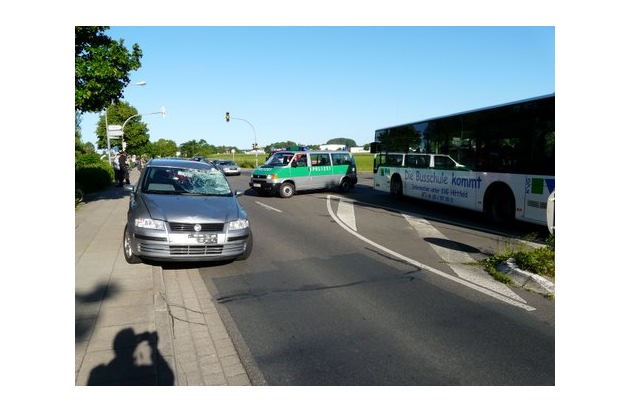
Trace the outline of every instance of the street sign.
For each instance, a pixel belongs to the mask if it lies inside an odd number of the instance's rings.
[[[108,125],[107,128],[107,136],[111,138],[114,137],[121,137],[123,134],[123,129],[121,125]]]

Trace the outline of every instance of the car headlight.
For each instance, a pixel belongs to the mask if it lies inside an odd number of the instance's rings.
[[[238,230],[245,229],[249,227],[249,221],[246,219],[240,219],[238,220],[229,222],[228,227],[229,230]]]
[[[165,222],[160,220],[156,220],[148,218],[136,218],[135,221],[135,226],[141,228],[148,229],[161,230],[165,230]]]

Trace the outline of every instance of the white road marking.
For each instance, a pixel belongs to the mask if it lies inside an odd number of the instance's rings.
[[[279,213],[284,213],[281,210],[277,209],[265,204],[258,201],[255,201],[255,203],[261,206],[270,210],[271,210],[275,211]]]
[[[334,197],[338,199],[340,203],[349,203],[353,208],[353,201],[343,198],[331,195],[327,195],[327,208],[330,216],[345,230],[359,239],[384,252],[398,259],[406,262],[416,267],[427,271],[480,292],[511,305],[522,308],[528,311],[537,310],[521,301],[522,299],[517,300],[462,278],[451,275],[423,264],[413,259],[409,258],[383,246],[359,234],[356,230],[356,223],[354,228],[350,227],[333,212],[330,198]]]
[[[451,268],[459,277],[516,300],[526,303],[526,301],[516,294],[506,285],[496,281],[483,270],[470,265],[477,262],[469,254],[464,252],[445,247],[429,242],[431,246],[436,252]],[[407,221],[416,231],[422,240],[427,237],[448,240],[443,234],[424,219],[414,217],[406,214],[402,214]]]
[[[338,206],[337,215],[344,223],[348,227],[355,231],[357,230],[354,212],[354,206],[352,202],[340,199]]]

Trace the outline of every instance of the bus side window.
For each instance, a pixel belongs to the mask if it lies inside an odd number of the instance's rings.
[[[405,166],[413,168],[416,168],[417,166],[417,156],[413,155],[407,155],[405,158]]]
[[[388,166],[401,166],[402,164],[402,155],[388,155],[385,164]]]
[[[427,155],[420,155],[418,161],[418,167],[421,168],[429,168],[430,164],[430,157]]]
[[[444,170],[442,169],[447,169],[447,165],[446,161],[447,159],[443,156],[435,156],[434,159],[434,168]]]

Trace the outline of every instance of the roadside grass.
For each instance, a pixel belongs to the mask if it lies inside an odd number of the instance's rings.
[[[518,241],[507,243],[501,251],[493,256],[481,261],[481,264],[488,273],[498,281],[508,284],[512,283],[511,278],[497,269],[500,265],[505,264],[511,257],[520,269],[554,280],[555,278],[555,235],[550,235],[546,240],[544,246],[535,246],[527,242],[534,239],[531,237],[526,237],[522,243]]]

